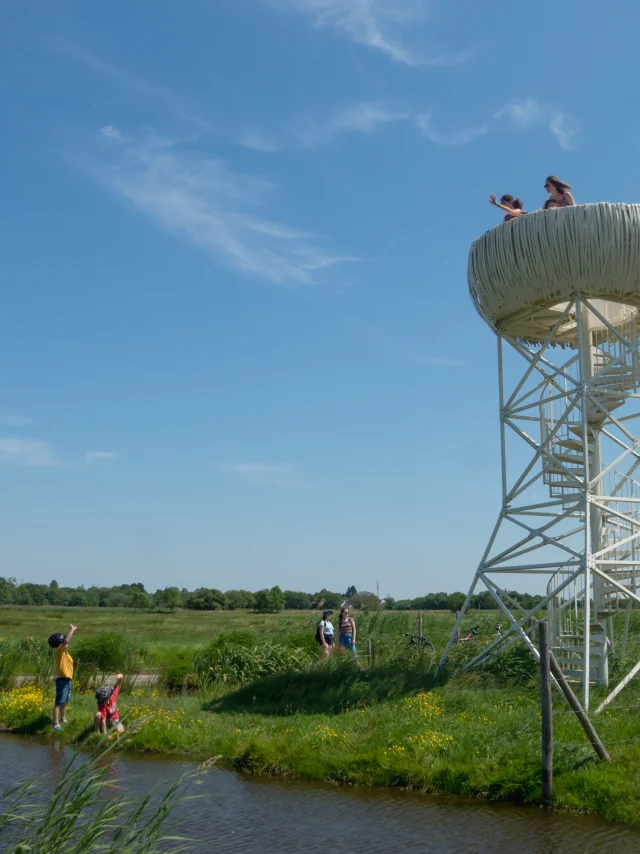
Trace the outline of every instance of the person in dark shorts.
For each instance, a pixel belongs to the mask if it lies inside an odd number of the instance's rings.
[[[316,638],[321,645],[325,657],[329,656],[334,647],[334,628],[329,618],[333,615],[333,611],[329,609],[323,611],[323,618],[320,622],[316,634]]]
[[[48,642],[54,651],[55,687],[56,693],[52,719],[53,730],[61,731],[63,725],[67,723],[66,708],[69,703],[71,695],[71,687],[73,676],[73,659],[68,651],[68,645],[77,627],[72,624],[66,634],[60,633],[55,633],[49,637]]]

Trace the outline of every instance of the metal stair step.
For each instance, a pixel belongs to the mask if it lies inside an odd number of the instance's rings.
[[[570,463],[574,463],[584,468],[584,456],[582,455],[565,453],[563,452],[554,452],[553,456],[558,460]]]
[[[563,474],[569,474],[582,477],[584,474],[584,467],[559,466],[550,461],[545,461],[545,468],[547,472],[557,472]]]
[[[576,439],[567,438],[567,439],[556,440],[554,444],[558,446],[570,449],[581,452],[583,451],[583,442]],[[588,451],[593,451],[593,444],[588,442]]]

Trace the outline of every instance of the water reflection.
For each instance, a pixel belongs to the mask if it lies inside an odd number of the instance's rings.
[[[640,851],[640,831],[608,824],[591,818],[550,814],[541,810],[489,805],[474,801],[425,797],[407,793],[363,789],[349,790],[311,784],[240,777],[228,771],[215,768],[190,783],[190,793],[201,796],[180,806],[179,813],[186,819],[184,832],[200,841],[193,844],[193,853],[274,854],[315,854],[337,848],[356,854],[392,854],[408,849],[431,854],[562,854],[636,854]],[[57,745],[0,736],[0,786],[49,773],[59,774],[66,757]],[[158,783],[168,784],[194,765],[164,760],[129,758],[117,758],[109,767],[109,784],[133,792],[145,792]]]

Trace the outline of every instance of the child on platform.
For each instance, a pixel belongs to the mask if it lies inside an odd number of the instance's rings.
[[[120,673],[115,676],[115,687],[103,685],[96,689],[95,696],[98,704],[98,708],[94,716],[94,730],[105,735],[109,731],[113,730],[118,733],[124,733],[124,728],[120,721],[117,706],[117,700],[121,683],[124,675]]]
[[[55,688],[55,701],[53,709],[52,724],[55,731],[62,731],[62,724],[67,724],[66,709],[71,697],[71,685],[73,677],[73,659],[68,652],[68,645],[76,629],[75,625],[71,624],[67,633],[55,633],[48,638],[48,643],[54,650]]]

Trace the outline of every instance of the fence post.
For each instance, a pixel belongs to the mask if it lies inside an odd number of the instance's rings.
[[[373,664],[372,644],[371,639],[368,639],[368,653],[369,665],[371,668],[372,662]]]
[[[547,622],[543,621],[539,623],[539,642],[540,664],[541,695],[542,731],[542,800],[545,805],[549,805],[552,798],[553,770],[553,724],[551,682],[551,668],[549,638],[549,627]]]
[[[423,637],[423,615],[421,611],[419,612],[418,621],[418,636],[419,638]]]

